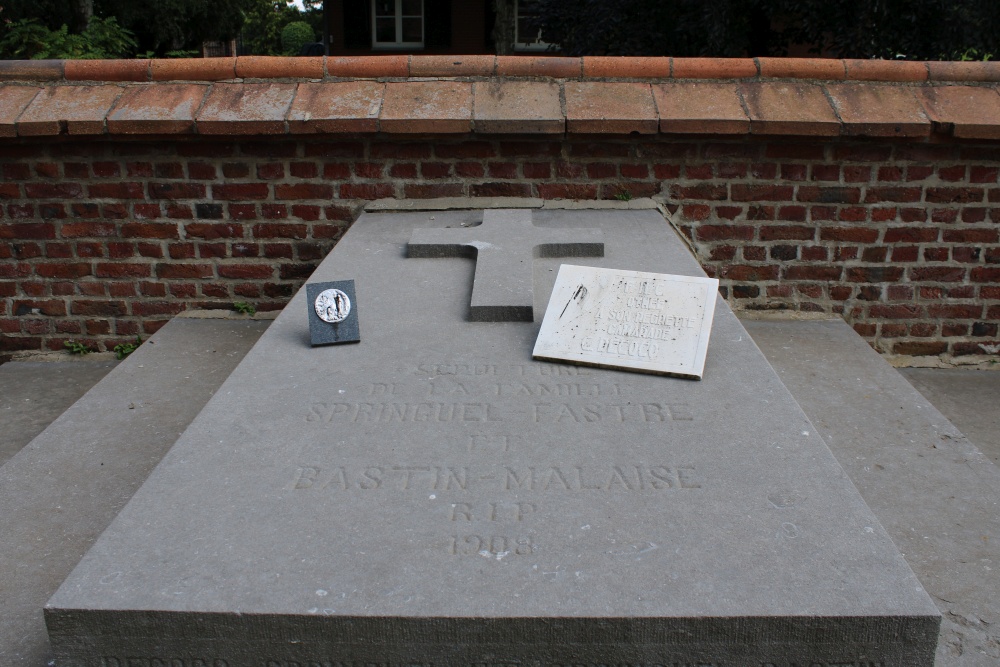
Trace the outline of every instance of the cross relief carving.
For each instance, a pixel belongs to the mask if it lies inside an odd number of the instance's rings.
[[[414,231],[407,246],[407,258],[475,257],[476,264],[470,311],[471,321],[533,321],[533,281],[532,260],[537,257],[604,257],[604,242],[602,230],[593,228],[552,228],[535,226],[532,222],[532,212],[528,209],[484,210],[483,224],[470,227],[444,228],[421,228]]]

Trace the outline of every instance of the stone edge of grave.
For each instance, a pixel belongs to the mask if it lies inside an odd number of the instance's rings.
[[[1000,502],[1000,469],[929,400],[866,344],[850,326],[835,317],[824,321],[796,322],[756,322],[746,330],[825,441],[943,614],[937,667],[993,665],[1000,654],[997,630],[989,616],[999,608],[990,592],[981,581],[970,576],[977,562],[984,564],[998,551],[996,512]],[[945,544],[961,568],[942,562],[939,546]],[[952,492],[940,487],[941,475],[960,479]],[[881,465],[900,474],[895,478],[883,478]],[[879,394],[867,398],[855,390],[861,386],[870,394],[876,386]],[[854,415],[854,420],[842,417],[845,410]],[[958,590],[968,591],[962,596],[953,595]]]
[[[178,317],[151,337],[136,353],[115,367],[0,468],[0,530],[6,538],[0,541],[0,563],[5,569],[5,593],[0,602],[0,664],[47,664],[24,661],[38,657],[48,644],[41,609],[174,442],[254,344],[268,322],[236,318],[205,318],[201,322]],[[14,620],[37,606],[37,622]],[[15,527],[30,519],[31,535],[17,533]],[[37,556],[30,565],[22,560],[29,551]],[[235,341],[233,331],[241,332]]]
[[[46,351],[26,350],[12,353],[3,363],[12,362],[87,362],[110,361],[117,359],[115,352],[93,352],[83,355],[70,353],[66,351]],[[177,313],[174,318],[184,319],[252,321],[272,321],[278,317],[281,311],[269,311],[257,312],[252,315],[239,313],[225,309],[194,309]]]

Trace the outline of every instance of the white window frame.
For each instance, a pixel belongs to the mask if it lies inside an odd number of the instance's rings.
[[[396,23],[395,27],[396,41],[390,42],[377,40],[377,32],[376,1],[371,1],[372,48],[385,50],[398,49],[424,48],[426,37],[426,18],[424,0],[420,0],[421,38],[420,42],[402,42],[402,24],[403,20],[402,7],[402,0],[394,0],[395,6],[394,14]]]
[[[551,44],[541,40],[541,30],[538,31],[531,42],[522,42],[520,34],[520,4],[519,0],[515,0],[515,42],[514,47],[515,51],[548,51]]]

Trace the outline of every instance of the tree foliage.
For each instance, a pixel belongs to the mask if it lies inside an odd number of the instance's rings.
[[[794,22],[789,33],[791,39],[850,58],[901,58],[921,60],[957,60],[974,52],[983,55],[1000,53],[1000,2],[994,0],[831,0],[801,2],[784,1]]]
[[[284,55],[289,56],[293,56],[298,55],[304,45],[315,41],[315,35],[311,26],[307,23],[303,21],[292,21],[283,28],[281,34],[281,44]]]
[[[701,0],[521,0],[539,13],[538,24],[547,42],[559,44],[562,51],[570,55],[729,56],[785,55],[790,46],[805,46],[815,53],[851,58],[956,59],[1000,53],[1000,2],[996,0],[714,0],[708,3]]]
[[[323,34],[323,23],[322,0],[303,0],[304,11],[292,4],[291,0],[251,0],[251,7],[246,13],[246,20],[242,31],[243,47],[246,53],[258,55],[286,55],[286,50],[283,45],[282,33],[290,23],[305,22],[311,30],[314,39]],[[294,54],[287,55],[298,55],[297,49]]]
[[[70,33],[67,24],[53,30],[33,19],[21,19],[8,25],[0,40],[0,58],[11,59],[94,59],[127,57],[133,54],[137,44],[132,34],[118,24],[115,18],[102,19],[96,17],[91,19],[87,28],[79,34]]]
[[[3,10],[0,14],[0,41],[10,31],[16,29],[23,33],[30,32],[33,38],[42,34],[35,28],[24,28],[20,21],[26,20],[51,32],[53,45],[67,40],[76,45],[86,33],[88,17],[92,11],[94,21],[106,26],[109,19],[114,19],[119,26],[131,32],[137,43],[131,51],[158,56],[185,50],[198,51],[203,41],[231,39],[239,35],[247,15],[262,3],[273,6],[273,0],[0,0]],[[275,43],[280,43],[280,26],[276,32]]]
[[[300,11],[288,0],[253,0],[245,15],[245,23],[242,31],[243,45],[245,50],[249,53],[257,55],[283,55],[283,50],[281,37],[283,29],[289,24],[300,19]]]
[[[136,33],[141,49],[161,55],[169,51],[177,51],[185,49],[199,49],[203,41],[232,39],[239,33],[244,21],[244,12],[250,8],[254,0],[150,0],[146,1],[128,0],[95,0],[95,14],[117,17],[122,25]]]

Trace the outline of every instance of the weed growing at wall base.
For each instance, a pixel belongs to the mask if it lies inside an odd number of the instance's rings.
[[[89,354],[92,350],[84,344],[76,341],[68,340],[63,343],[71,355],[84,355]]]
[[[124,343],[116,345],[113,350],[118,360],[122,360],[129,356],[133,352],[142,344],[142,339],[137,334],[135,343]]]

